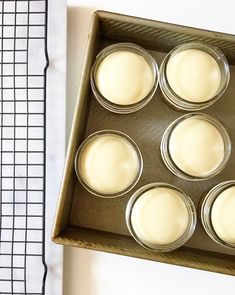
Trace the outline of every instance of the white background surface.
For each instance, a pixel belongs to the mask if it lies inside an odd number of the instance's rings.
[[[66,87],[65,83],[66,77],[66,23],[67,19],[66,8],[66,1],[62,0],[58,1],[52,1],[48,0],[48,43],[49,65],[47,79],[47,95],[46,99],[47,105],[46,123],[47,127],[47,139],[46,144],[47,148],[46,157],[46,161],[47,165],[46,170],[46,253],[46,261],[48,269],[46,284],[46,294],[51,295],[62,295],[62,278],[63,252],[62,248],[51,241],[51,232],[54,219],[55,211],[64,162],[65,148],[65,121]],[[39,279],[37,274],[36,280]]]
[[[235,277],[222,275],[154,262],[75,248],[66,247],[64,253],[64,295],[85,295],[158,294],[200,294],[230,294],[235,294]],[[70,130],[73,112],[77,94],[84,57],[91,15],[96,9],[101,9],[179,24],[235,34],[235,23],[234,19],[235,3],[231,0],[220,1],[216,0],[212,1],[201,0],[195,1],[180,0],[174,1],[167,0],[157,1],[145,0],[141,1],[119,0],[70,0],[68,10],[67,85],[67,135]]]
[[[44,49],[44,40],[37,38],[44,36],[43,26],[38,25],[33,27],[32,25],[44,23],[45,1],[0,1],[1,11],[4,11],[3,23],[1,29],[4,39],[4,48],[10,52],[4,56],[4,62],[10,64],[0,73],[6,77],[7,73],[14,76],[4,80],[0,87],[12,87],[15,82],[18,88],[21,87],[21,91],[2,92],[1,101],[0,117],[4,119],[5,127],[1,125],[1,140],[4,145],[5,153],[4,162],[10,164],[22,164],[18,168],[10,169],[6,166],[0,178],[5,177],[1,184],[1,188],[5,190],[5,194],[0,193],[1,203],[5,202],[1,208],[0,217],[5,215],[3,228],[1,228],[0,253],[0,294],[26,294],[38,294],[42,288],[42,278],[44,270],[40,255],[42,250],[41,243],[37,244],[31,241],[41,241],[41,231],[31,230],[41,228],[41,218],[31,218],[31,216],[42,215],[42,206],[38,205],[37,209],[33,202],[42,202],[42,193],[38,191],[43,188],[40,166],[35,167],[34,163],[43,164],[42,152],[35,154],[29,170],[29,155],[34,150],[43,151],[40,138],[44,135],[44,130],[40,127],[43,123],[42,116],[32,116],[33,113],[42,113],[44,108],[43,99],[43,91],[36,88],[42,86],[43,80],[36,77],[33,83],[34,92],[24,91],[27,83],[32,83],[32,79],[25,79],[26,67],[28,75],[41,75],[46,64]],[[66,1],[61,1],[49,1],[48,48],[50,58],[50,66],[48,70],[46,106],[47,106],[47,146],[46,161],[47,165],[46,174],[46,226],[45,231],[46,247],[46,261],[48,268],[46,284],[46,295],[62,295],[62,273],[63,249],[51,241],[51,231],[64,161],[65,147],[65,111],[66,49]],[[24,254],[25,248],[27,253],[26,262],[26,271],[24,276],[24,270],[15,268],[24,266],[24,258],[20,255]],[[23,62],[14,67],[18,70],[13,71],[13,62],[15,58]],[[13,49],[26,51],[19,55],[12,53]],[[25,14],[34,11],[41,13],[30,14],[29,21]],[[11,140],[2,140],[3,137],[14,139],[14,148]],[[27,221],[27,231],[20,231]],[[22,26],[14,30],[15,21]],[[12,99],[19,99],[19,95],[22,102],[15,103]],[[18,125],[26,126],[32,119],[31,126],[27,128]],[[28,206],[23,205],[26,200],[32,203]],[[15,72],[23,77],[14,78]],[[12,37],[16,34],[17,41],[13,42]],[[13,258],[8,255],[11,251],[15,254]],[[4,103],[2,100],[10,99],[13,101]],[[12,214],[17,215],[13,223]],[[35,144],[28,144],[36,138]],[[14,244],[5,242],[12,239]],[[15,113],[14,119],[9,113]],[[9,231],[11,225],[15,231]],[[13,274],[13,283],[9,281]],[[18,17],[13,17],[16,10]],[[30,34],[28,43],[25,39]],[[14,157],[12,152],[18,150]],[[24,277],[26,280],[26,287],[23,282]],[[15,124],[16,128],[8,127]],[[27,21],[30,25],[27,31]],[[29,192],[25,194],[26,186]],[[19,114],[28,113],[28,116]],[[33,129],[32,125],[39,127]],[[31,139],[31,140],[21,140],[25,138]],[[28,242],[26,248],[24,241]],[[39,178],[33,178],[36,174]],[[38,101],[33,101],[36,97]],[[26,103],[29,98],[30,102]],[[23,217],[27,214],[27,218]]]

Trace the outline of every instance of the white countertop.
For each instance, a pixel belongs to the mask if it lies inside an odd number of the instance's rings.
[[[64,256],[64,295],[95,295],[148,294],[204,294],[233,294],[235,287],[235,277],[164,264],[127,257],[70,247],[65,247]],[[101,9],[179,24],[235,34],[234,18],[235,2],[227,0],[223,1],[205,1],[200,0],[196,1],[179,0],[175,1],[165,0],[160,2],[147,0],[143,1],[111,0],[68,0],[68,16],[67,79],[67,134],[69,133],[84,57],[91,15],[96,9]]]

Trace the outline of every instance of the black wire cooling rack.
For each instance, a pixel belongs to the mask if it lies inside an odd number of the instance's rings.
[[[0,171],[1,180],[0,189],[0,294],[45,294],[45,285],[47,270],[45,259],[45,213],[46,131],[46,74],[48,65],[47,42],[47,28],[48,6],[47,0],[2,0],[0,4],[0,40],[0,106],[1,110],[0,121],[1,152],[0,159],[1,166]]]

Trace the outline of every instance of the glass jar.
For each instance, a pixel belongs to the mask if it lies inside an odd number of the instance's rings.
[[[189,196],[176,187],[166,183],[159,182],[145,185],[139,189],[133,194],[128,203],[126,209],[126,223],[129,231],[133,238],[143,247],[158,252],[169,252],[185,244],[192,235],[195,229],[197,220],[195,207]],[[145,232],[149,234],[151,230],[154,234],[155,238],[148,236],[144,236]],[[155,204],[151,202],[151,198],[155,198]],[[152,213],[154,217],[150,217]],[[159,214],[160,216],[156,218]]]
[[[211,116],[201,113],[192,113],[181,116],[170,124],[165,131],[162,137],[160,146],[161,154],[163,161],[167,167],[172,173],[181,178],[185,180],[196,181],[205,180],[213,177],[219,173],[223,170],[230,156],[231,150],[231,143],[230,138],[226,130],[222,124],[219,120]],[[187,171],[182,169],[182,166],[180,167],[176,163],[176,158],[173,157],[170,150],[170,144],[173,146],[171,142],[172,135],[181,123],[187,122],[185,121],[191,119],[201,120],[209,123],[216,128],[220,135],[220,138],[223,143],[223,157],[215,168],[207,173],[190,173]],[[191,134],[191,140],[189,143],[188,151],[192,151],[192,146],[196,146],[196,139]],[[183,143],[183,136],[188,133],[184,130],[180,137],[178,136]],[[187,155],[187,161],[191,160],[196,158],[191,153],[190,157]],[[180,159],[183,161],[184,153],[181,152]],[[204,135],[205,142],[209,141],[208,140],[206,135]],[[185,167],[190,164],[186,161]],[[202,138],[202,132],[198,135]],[[179,147],[182,148],[183,144]],[[203,146],[203,152],[205,147]],[[221,151],[219,148],[218,146],[219,151]],[[211,156],[208,157],[211,158]]]
[[[140,151],[137,145],[129,136],[122,132],[114,130],[101,130],[90,135],[82,142],[77,151],[75,158],[75,169],[78,179],[85,189],[94,195],[106,198],[114,198],[125,194],[131,190],[138,182],[141,176],[143,168],[143,159]],[[120,174],[112,174],[113,171]],[[109,181],[113,183],[113,184],[109,186]],[[118,154],[119,151],[125,154]]]
[[[146,50],[141,47],[131,43],[118,43],[104,48],[101,52],[97,55],[96,60],[92,68],[90,78],[92,90],[97,100],[103,107],[112,112],[122,114],[132,113],[141,109],[150,102],[157,88],[158,82],[158,67],[156,61]],[[101,64],[107,57],[116,52],[129,52],[134,53],[139,56],[144,58],[150,68],[152,77],[152,84],[147,94],[142,98],[136,102],[132,104],[120,104],[111,101],[108,97],[104,97],[99,89],[97,85],[96,75],[99,68]],[[128,64],[125,65],[128,66]]]
[[[235,188],[235,180],[228,180],[230,181],[225,181],[213,187],[209,192],[205,194],[201,201],[199,205],[200,219],[204,229],[211,239],[219,244],[228,248],[235,249],[235,240],[232,242],[224,238],[226,235],[226,230],[229,225],[229,231],[234,233],[235,228],[233,224],[228,224],[228,215],[230,214],[234,215],[235,208],[229,208],[232,204],[225,202],[229,200],[224,198],[223,198],[222,202],[218,205],[222,207],[215,206],[219,204],[218,203],[219,197],[226,197],[224,194],[228,189]],[[217,210],[222,208],[226,210],[222,213],[226,214],[226,217],[218,215],[219,211]],[[230,213],[227,211],[225,211],[229,209]],[[214,213],[212,212],[214,207]],[[225,206],[224,208],[221,206]]]
[[[178,110],[187,111],[196,111],[204,109],[208,107],[214,103],[222,96],[226,89],[229,83],[230,76],[230,72],[228,63],[226,58],[222,51],[216,47],[200,42],[189,42],[184,44],[183,44],[176,47],[169,52],[163,61],[160,67],[159,80],[160,87],[163,95],[163,98],[169,105]],[[182,91],[180,95],[179,95],[174,91],[170,85],[169,80],[167,76],[167,67],[169,63],[177,54],[181,54],[187,50],[193,50],[195,49],[201,51],[208,54],[216,61],[218,66],[220,70],[220,82],[216,91],[212,95],[212,97],[199,101],[191,101],[182,96]],[[190,64],[190,70],[193,69],[193,65]],[[205,65],[204,59],[202,59],[202,67],[204,63]],[[199,75],[206,77],[201,72]],[[177,86],[182,88],[182,83]],[[183,57],[179,62],[182,64]],[[188,81],[193,84],[195,81]],[[198,78],[196,73],[194,78]],[[209,65],[206,69],[210,69]],[[179,79],[179,75],[177,75],[177,79]],[[213,71],[212,77],[215,74]],[[187,74],[185,78],[186,80],[188,75]],[[194,61],[192,59],[190,62]],[[202,83],[206,82],[204,80]],[[207,82],[211,82],[211,80]],[[186,84],[189,85],[189,83]]]

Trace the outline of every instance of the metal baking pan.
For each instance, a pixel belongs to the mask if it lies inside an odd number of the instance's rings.
[[[196,207],[202,194],[214,185],[224,180],[235,179],[235,153],[233,149],[228,164],[222,173],[209,180],[198,182],[185,181],[171,174],[161,160],[159,145],[164,130],[171,122],[182,114],[171,109],[162,101],[159,89],[150,103],[144,108],[136,113],[125,115],[114,114],[106,110],[97,102],[92,94],[90,86],[90,71],[98,52],[107,45],[119,42],[133,42],[147,49],[156,59],[159,65],[166,54],[174,47],[185,42],[197,40],[217,46],[224,52],[230,64],[231,78],[228,89],[220,100],[204,111],[220,119],[228,129],[233,146],[235,146],[235,99],[235,36],[154,21],[101,11],[96,11],[93,17],[89,37],[86,58],[80,86],[71,134],[66,162],[52,236],[53,241],[60,244],[92,249],[147,259],[226,274],[235,275],[235,252],[218,245],[208,237],[198,221],[196,230],[193,236],[184,247],[169,253],[160,254],[145,249],[138,245],[129,234],[125,222],[125,207],[134,190],[147,183],[162,181],[175,185],[185,191],[193,200]],[[87,135],[102,129],[114,129],[123,131],[133,138],[142,151],[144,162],[144,171],[140,181],[132,191],[121,197],[113,199],[103,199],[92,195],[83,188],[77,179],[74,168],[74,158],[78,147]]]

